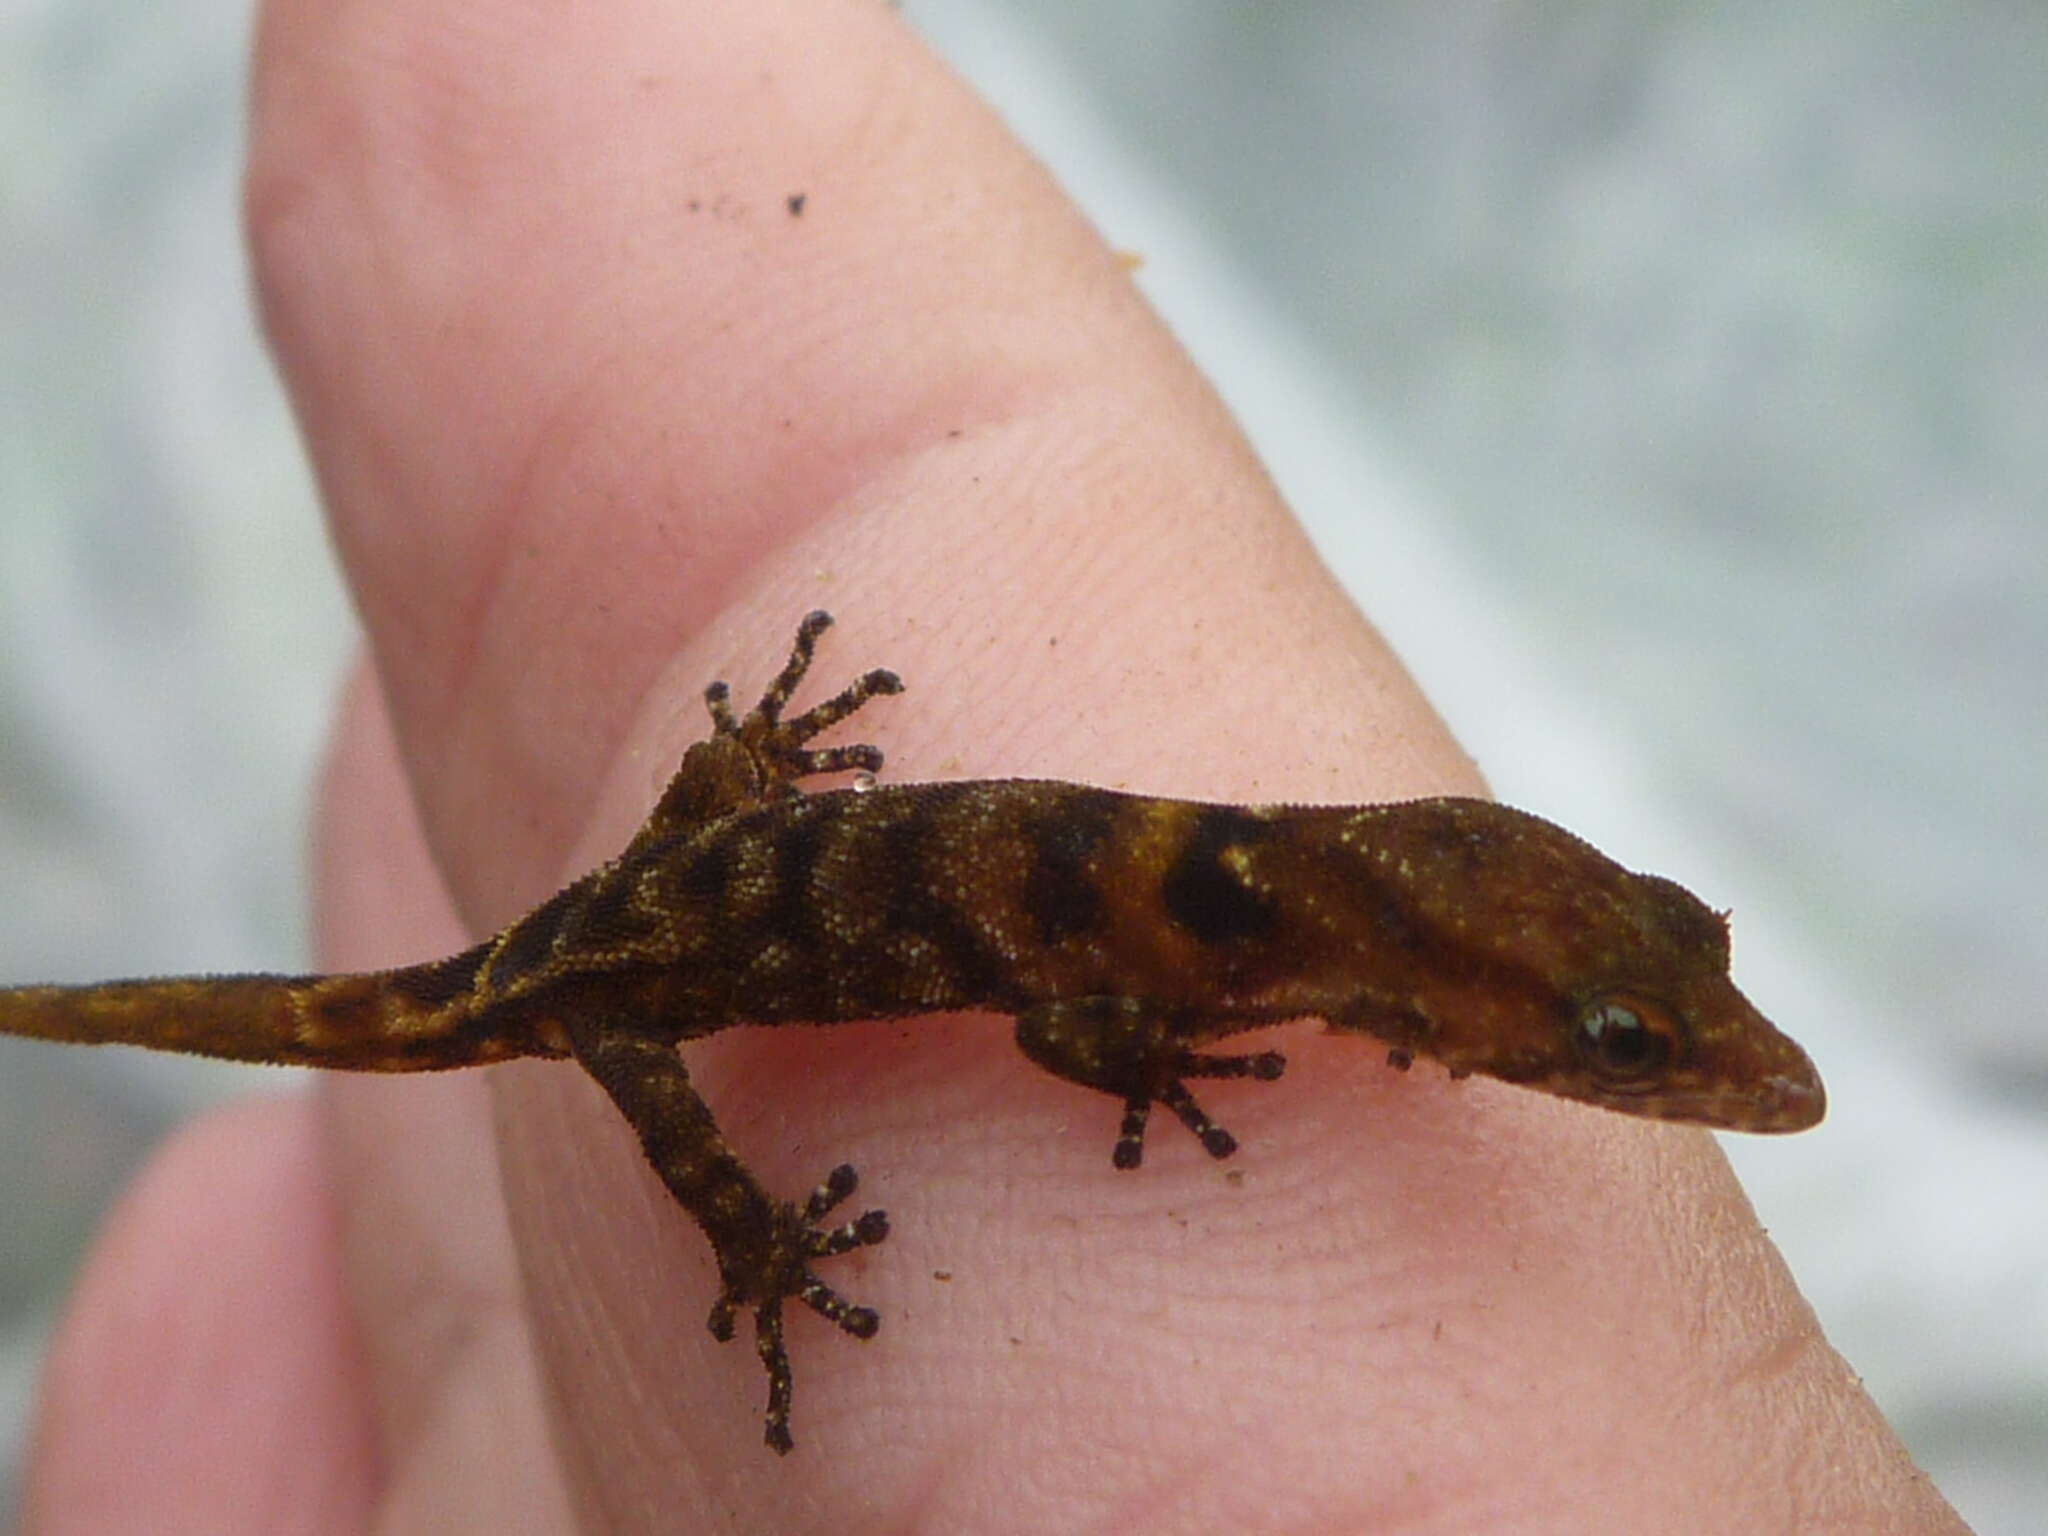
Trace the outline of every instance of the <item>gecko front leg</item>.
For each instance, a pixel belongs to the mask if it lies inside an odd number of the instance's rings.
[[[802,619],[789,658],[754,707],[743,716],[733,714],[728,684],[715,680],[703,693],[713,724],[713,734],[689,747],[679,768],[630,846],[636,847],[690,832],[724,816],[801,794],[798,782],[808,776],[858,770],[878,773],[884,761],[881,748],[867,742],[818,749],[807,746],[813,738],[854,713],[871,698],[900,693],[904,686],[894,671],[871,669],[830,699],[786,721],[781,714],[810,667],[819,636],[834,622],[829,614],[819,609]]]
[[[1212,1054],[1193,1050],[1171,1027],[1170,1017],[1135,997],[1099,996],[1063,1000],[1035,1007],[1018,1016],[1014,1035],[1024,1054],[1061,1078],[1117,1096],[1124,1103],[1124,1114],[1112,1161],[1118,1169],[1136,1169],[1142,1162],[1144,1136],[1152,1103],[1164,1104],[1216,1159],[1235,1152],[1236,1139],[1207,1116],[1185,1085],[1187,1078],[1248,1078],[1269,1082],[1281,1076],[1286,1061],[1280,1053]]]
[[[783,1301],[794,1297],[857,1339],[873,1338],[880,1323],[874,1310],[851,1304],[814,1274],[811,1263],[881,1242],[889,1233],[886,1213],[873,1209],[830,1229],[818,1224],[856,1189],[857,1177],[850,1164],[836,1167],[802,1205],[772,1197],[733,1153],[673,1047],[612,1020],[565,1019],[575,1058],[592,1074],[635,1130],[646,1156],[671,1193],[698,1223],[713,1246],[722,1286],[707,1324],[720,1343],[732,1339],[738,1310],[750,1307],[754,1312],[756,1348],[770,1382],[764,1439],[779,1454],[790,1451],[791,1372],[781,1327]]]

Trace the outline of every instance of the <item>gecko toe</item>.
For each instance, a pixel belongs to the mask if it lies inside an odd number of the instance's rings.
[[[833,1168],[811,1193],[803,1208],[802,1215],[805,1223],[815,1223],[851,1195],[858,1186],[858,1173],[851,1164],[843,1163]]]
[[[1159,1090],[1158,1098],[1198,1140],[1209,1155],[1219,1159],[1231,1156],[1237,1150],[1237,1141],[1230,1133],[1212,1121],[1180,1080],[1174,1079]],[[1224,1075],[1247,1075],[1251,1074],[1229,1073]]]
[[[880,1316],[874,1309],[853,1304],[812,1275],[796,1293],[796,1297],[821,1316],[853,1337],[867,1339],[874,1337],[879,1330]]]
[[[804,1228],[803,1244],[810,1258],[829,1257],[881,1242],[889,1235],[887,1212],[871,1209],[836,1227],[821,1231],[816,1224],[851,1195],[858,1186],[858,1176],[851,1164],[841,1164],[832,1170],[810,1195],[799,1215]]]
[[[707,1319],[707,1328],[715,1340],[721,1343],[728,1342],[734,1337],[739,1299],[731,1286],[727,1285],[714,1301]]]

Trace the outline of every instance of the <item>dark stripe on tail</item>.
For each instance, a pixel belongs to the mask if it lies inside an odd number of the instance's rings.
[[[127,1044],[245,1062],[381,1071],[437,1070],[543,1053],[526,1030],[474,1014],[456,980],[468,955],[449,961],[392,972],[303,977],[269,975],[199,976],[0,990],[0,1033],[80,1044]]]

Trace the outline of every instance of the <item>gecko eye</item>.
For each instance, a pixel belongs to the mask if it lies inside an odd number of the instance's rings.
[[[1596,1000],[1581,1013],[1573,1030],[1573,1044],[1598,1076],[1613,1087],[1646,1086],[1660,1074],[1678,1046],[1678,1027],[1663,1010],[1635,998],[1610,997]]]

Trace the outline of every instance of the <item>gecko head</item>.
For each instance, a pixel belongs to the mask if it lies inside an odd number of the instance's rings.
[[[1403,818],[1376,831],[1397,844],[1406,881],[1405,918],[1390,925],[1413,951],[1400,996],[1379,995],[1350,1026],[1371,1029],[1401,1048],[1435,1056],[1456,1073],[1476,1072],[1632,1115],[1748,1132],[1789,1132],[1811,1127],[1825,1114],[1825,1093],[1811,1059],[1746,999],[1730,978],[1727,919],[1675,882],[1629,871],[1570,834],[1535,816],[1484,802],[1444,800],[1391,808]]]
[[[1557,918],[1574,926],[1573,938],[1533,948],[1538,959],[1550,963],[1547,1031],[1534,1032],[1533,1074],[1523,1075],[1512,1058],[1494,1073],[1619,1112],[1728,1130],[1773,1134],[1808,1129],[1825,1115],[1825,1093],[1814,1065],[1801,1047],[1775,1027],[1736,987],[1731,977],[1728,920],[1671,880],[1629,872],[1611,864],[1606,877],[1569,896]]]
[[[1640,1116],[1756,1133],[1794,1132],[1812,1127],[1825,1115],[1825,1090],[1807,1053],[1767,1021],[1724,976],[1717,988],[1696,983],[1679,990],[1677,1002],[1639,985],[1608,989],[1577,1001],[1560,1024],[1569,1063],[1542,1085],[1561,1095]]]

